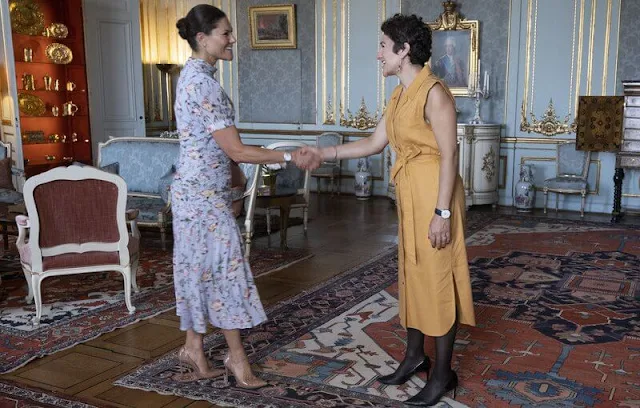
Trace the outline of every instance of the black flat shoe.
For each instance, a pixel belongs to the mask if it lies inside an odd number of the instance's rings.
[[[420,362],[417,366],[413,367],[405,365],[403,367],[402,363],[395,372],[391,374],[379,377],[378,380],[381,383],[388,385],[399,385],[403,384],[409,380],[412,376],[419,372],[426,372],[428,381],[429,371],[431,367],[431,363],[429,357],[425,356],[424,360]]]
[[[453,390],[453,397],[455,400],[456,390],[458,383],[458,378],[456,373],[452,371],[452,376],[442,390],[429,399],[425,399],[426,396],[422,395],[426,387],[421,391],[417,394],[406,401],[404,403],[411,406],[429,407],[437,404],[444,395]]]

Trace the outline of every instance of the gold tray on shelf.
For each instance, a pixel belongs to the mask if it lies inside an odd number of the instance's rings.
[[[50,37],[63,39],[68,36],[68,30],[67,26],[61,23],[53,23],[46,29]]]
[[[19,110],[26,115],[33,116],[40,116],[44,115],[46,111],[46,107],[44,102],[38,97],[34,95],[25,93],[19,93],[18,96]]]
[[[57,64],[67,64],[71,62],[73,58],[72,51],[66,45],[59,43],[54,43],[47,45],[45,52],[47,57],[53,62]]]
[[[12,0],[9,4],[11,27],[13,31],[20,34],[33,35],[41,35],[44,30],[44,15],[37,4],[31,0]]]

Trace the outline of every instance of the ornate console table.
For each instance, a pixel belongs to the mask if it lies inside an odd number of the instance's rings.
[[[457,124],[457,132],[459,151],[459,171],[463,179],[467,209],[473,205],[491,204],[495,208],[498,202],[498,192],[500,141],[501,124]]]
[[[622,185],[624,177],[624,168],[631,168],[640,169],[640,81],[623,81],[625,99],[623,129],[623,137],[620,151],[616,155],[616,167],[614,177],[614,202],[611,222],[618,222],[624,215],[621,210]]]

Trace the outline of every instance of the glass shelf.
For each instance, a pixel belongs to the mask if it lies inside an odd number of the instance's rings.
[[[26,62],[22,60],[15,60],[16,64],[27,65],[45,65],[50,66],[71,67],[85,67],[85,65],[83,64],[75,64],[71,63],[67,64],[59,64],[51,62],[37,62],[33,61],[29,62]]]

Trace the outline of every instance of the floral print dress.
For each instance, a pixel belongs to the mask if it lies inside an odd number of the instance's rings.
[[[235,118],[232,103],[214,76],[216,68],[203,60],[190,58],[183,68],[177,86],[175,113],[180,142],[180,155],[171,189],[174,239],[174,279],[177,311],[181,330],[192,329],[199,333],[206,333],[207,323],[222,329],[237,329],[253,327],[267,320],[248,264],[244,259],[242,238],[232,210],[230,159],[218,145],[212,135],[213,132],[234,125]]]

